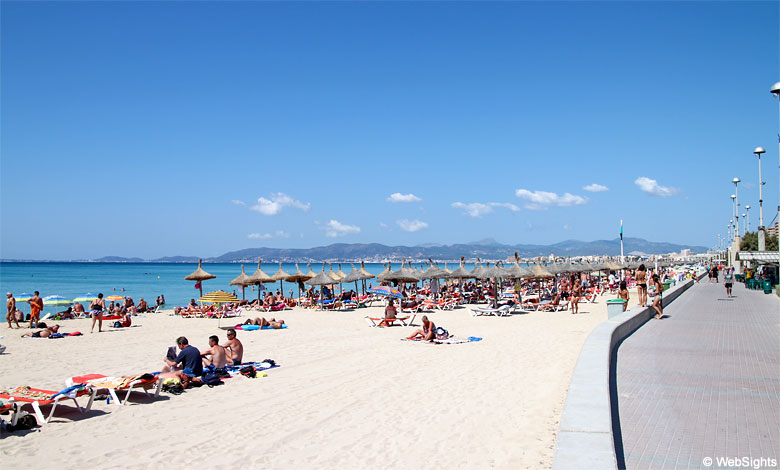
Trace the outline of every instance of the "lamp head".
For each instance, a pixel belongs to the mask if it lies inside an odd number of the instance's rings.
[[[748,215],[745,213],[743,213],[742,216],[744,218]]]
[[[750,210],[751,206],[749,205],[747,205],[746,208],[746,210]]]
[[[736,199],[736,195],[731,194],[733,195],[730,196],[732,200]]]
[[[759,146],[754,149],[753,153],[758,156],[766,152],[764,148]]]
[[[777,82],[773,85],[772,86],[770,92],[775,95],[778,96],[780,95],[780,82]]]
[[[733,178],[732,182],[735,184],[739,183],[741,181],[738,177],[734,177],[736,178]]]

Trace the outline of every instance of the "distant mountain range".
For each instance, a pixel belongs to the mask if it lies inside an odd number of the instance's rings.
[[[525,244],[509,245],[500,243],[492,239],[453,245],[426,244],[415,246],[389,246],[381,244],[349,244],[341,243],[305,249],[262,248],[250,248],[226,253],[220,256],[202,259],[209,262],[255,262],[259,259],[269,262],[365,261],[369,262],[398,261],[403,259],[418,260],[431,258],[439,261],[458,260],[464,255],[468,261],[478,258],[485,260],[498,260],[513,256],[516,251],[520,257],[529,258],[552,255],[561,256],[615,256],[620,254],[620,242],[617,238],[612,240],[598,240],[589,242],[574,240],[568,240],[549,245]],[[689,249],[694,253],[704,253],[708,249],[702,246],[684,245],[662,242],[652,242],[639,238],[624,238],[624,251],[626,255],[643,255],[677,253],[684,249]],[[191,263],[199,261],[197,256],[170,256],[151,260],[108,256],[102,258],[84,261],[99,262],[132,262]]]

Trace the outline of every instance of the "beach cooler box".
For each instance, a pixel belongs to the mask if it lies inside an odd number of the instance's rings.
[[[614,299],[612,300],[608,300],[607,303],[608,318],[612,318],[613,316],[618,315],[623,313],[623,306],[626,300],[620,299]]]

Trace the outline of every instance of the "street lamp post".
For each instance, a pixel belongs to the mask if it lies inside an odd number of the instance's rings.
[[[774,84],[769,91],[778,99],[779,106],[780,104],[780,81]],[[778,212],[777,214],[778,226],[780,226],[780,198],[778,201]],[[780,150],[780,118],[778,124],[778,147]],[[780,243],[778,243],[778,250],[780,253]],[[778,237],[780,241],[780,231],[778,231]],[[780,190],[780,179],[778,185]],[[779,107],[779,116],[780,114],[780,105]],[[780,157],[780,151],[779,153],[779,159]],[[780,169],[780,164],[778,168]]]
[[[758,158],[759,180],[759,215],[758,238],[758,251],[765,251],[765,228],[763,224],[763,210],[762,187],[764,184],[761,173],[761,154],[765,153],[765,149],[762,147],[756,147],[753,152]]]
[[[746,230],[747,224],[746,220],[747,216],[747,213],[743,213],[742,215],[743,221],[743,231],[744,229],[743,236],[745,232],[746,234],[747,228]]]
[[[747,205],[745,206],[746,210],[747,218],[746,222],[745,233],[749,232],[750,222],[749,216],[749,212],[751,207],[750,205]]]
[[[732,181],[735,186],[735,193],[734,197],[735,203],[735,210],[736,228],[736,232],[738,238],[740,236],[739,223],[739,214],[738,189],[738,184],[741,180],[736,176]]]

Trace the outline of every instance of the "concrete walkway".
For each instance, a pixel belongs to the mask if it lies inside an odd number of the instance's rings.
[[[718,466],[717,457],[775,459],[777,466],[765,463],[759,468],[780,468],[780,299],[775,295],[745,289],[743,284],[735,283],[732,299],[727,298],[723,284],[709,284],[705,278],[669,306],[662,320],[651,320],[623,342],[617,352],[617,387],[620,431],[625,464],[628,469],[744,468],[744,465]],[[706,457],[716,460],[709,467]]]

